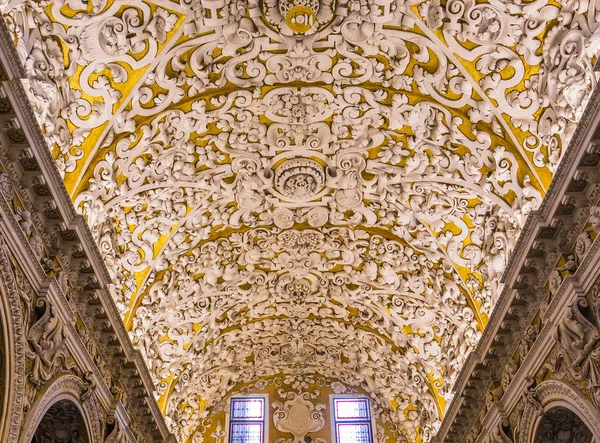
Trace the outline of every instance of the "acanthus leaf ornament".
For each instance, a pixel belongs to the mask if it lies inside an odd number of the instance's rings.
[[[64,338],[63,325],[61,321],[53,311],[53,307],[47,299],[40,297],[36,302],[36,308],[42,308],[42,313],[35,323],[30,326],[27,335],[30,349],[26,353],[28,359],[32,361],[33,365],[32,371],[29,377],[30,382],[37,387],[50,378],[59,356],[59,351],[63,344]]]

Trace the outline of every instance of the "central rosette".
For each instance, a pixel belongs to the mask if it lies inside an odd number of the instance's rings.
[[[277,168],[275,172],[275,187],[283,196],[296,201],[302,201],[311,199],[322,190],[325,184],[325,174],[323,166],[314,160],[301,158],[297,158],[286,161]]]

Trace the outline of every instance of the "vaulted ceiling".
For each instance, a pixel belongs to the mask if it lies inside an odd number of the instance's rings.
[[[600,42],[595,1],[349,0],[183,0],[179,2],[130,0],[54,1],[10,1],[1,7],[24,63],[30,99],[76,209],[87,219],[113,280],[111,290],[135,345],[143,354],[155,382],[157,401],[179,441],[191,440],[211,404],[237,384],[280,373],[318,373],[364,389],[394,418],[400,441],[428,441],[437,430],[452,395],[452,387],[469,352],[474,349],[501,290],[501,276],[527,215],[539,205],[595,82],[593,65]]]

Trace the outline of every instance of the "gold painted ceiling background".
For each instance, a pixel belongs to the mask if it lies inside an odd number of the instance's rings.
[[[493,1],[313,0],[51,1],[10,1],[0,4],[29,77],[24,84],[75,207],[87,219],[113,279],[111,289],[133,341],[145,357],[156,386],[156,398],[179,441],[202,441],[198,426],[210,413],[211,400],[239,385],[277,374],[314,373],[361,389],[387,408],[399,441],[428,442],[435,433],[452,398],[452,387],[469,352],[474,348],[501,291],[500,278],[527,215],[539,205],[596,80],[592,69],[599,44],[597,1]]]

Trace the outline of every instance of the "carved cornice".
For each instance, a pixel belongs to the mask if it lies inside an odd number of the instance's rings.
[[[600,191],[593,173],[584,191],[568,193],[579,202],[571,216],[557,215],[557,209],[562,203],[570,185],[575,178],[585,180],[590,169],[581,164],[584,155],[597,155],[597,147],[592,143],[600,118],[600,90],[596,88],[566,152],[555,174],[551,185],[539,210],[529,216],[503,276],[504,288],[482,337],[475,351],[470,355],[456,384],[455,397],[448,409],[446,416],[434,441],[461,441],[476,420],[478,414],[468,413],[460,414],[461,410],[479,411],[476,405],[487,391],[494,380],[491,368],[497,373],[502,373],[504,366],[490,360],[487,355],[494,346],[500,326],[505,320],[508,310],[513,307],[513,313],[519,313],[518,322],[512,321],[511,343],[502,343],[503,355],[512,355],[521,341],[524,333],[537,311],[542,300],[543,288],[551,271],[562,253],[570,251],[577,236],[588,219],[589,209],[597,204]],[[544,257],[539,262],[545,266],[536,268],[533,276],[531,267],[526,265],[528,253],[545,244]],[[465,388],[473,378],[476,367],[481,368],[477,374],[476,381],[481,388],[465,396]],[[555,230],[551,241],[540,238],[540,234],[547,226]],[[535,284],[522,288],[516,287],[520,278],[534,279]],[[593,261],[586,257],[577,272],[581,274]],[[553,303],[559,303],[561,297],[572,295],[562,292],[554,297]],[[465,417],[463,424],[456,424],[455,419],[459,414]],[[561,242],[559,238],[562,230],[568,241]],[[596,242],[593,249],[598,247]]]
[[[5,72],[8,78],[26,78],[26,73],[17,52],[14,48],[14,42],[6,25],[3,21],[0,27],[0,42],[6,50],[2,52],[2,60],[3,58],[2,68]]]
[[[600,259],[600,238],[593,243],[576,272],[566,277],[543,315],[545,322],[544,326],[531,347],[525,359],[521,364],[514,376],[509,386],[500,401],[493,404],[485,417],[486,429],[493,429],[498,423],[501,418],[494,413],[494,409],[498,408],[505,411],[511,411],[519,401],[528,381],[527,377],[531,376],[540,366],[551,350],[555,342],[553,334],[559,321],[563,318],[565,313],[573,299],[587,292],[592,286],[597,275],[597,264]],[[521,423],[529,423],[524,419]],[[485,432],[480,435],[484,436]]]

